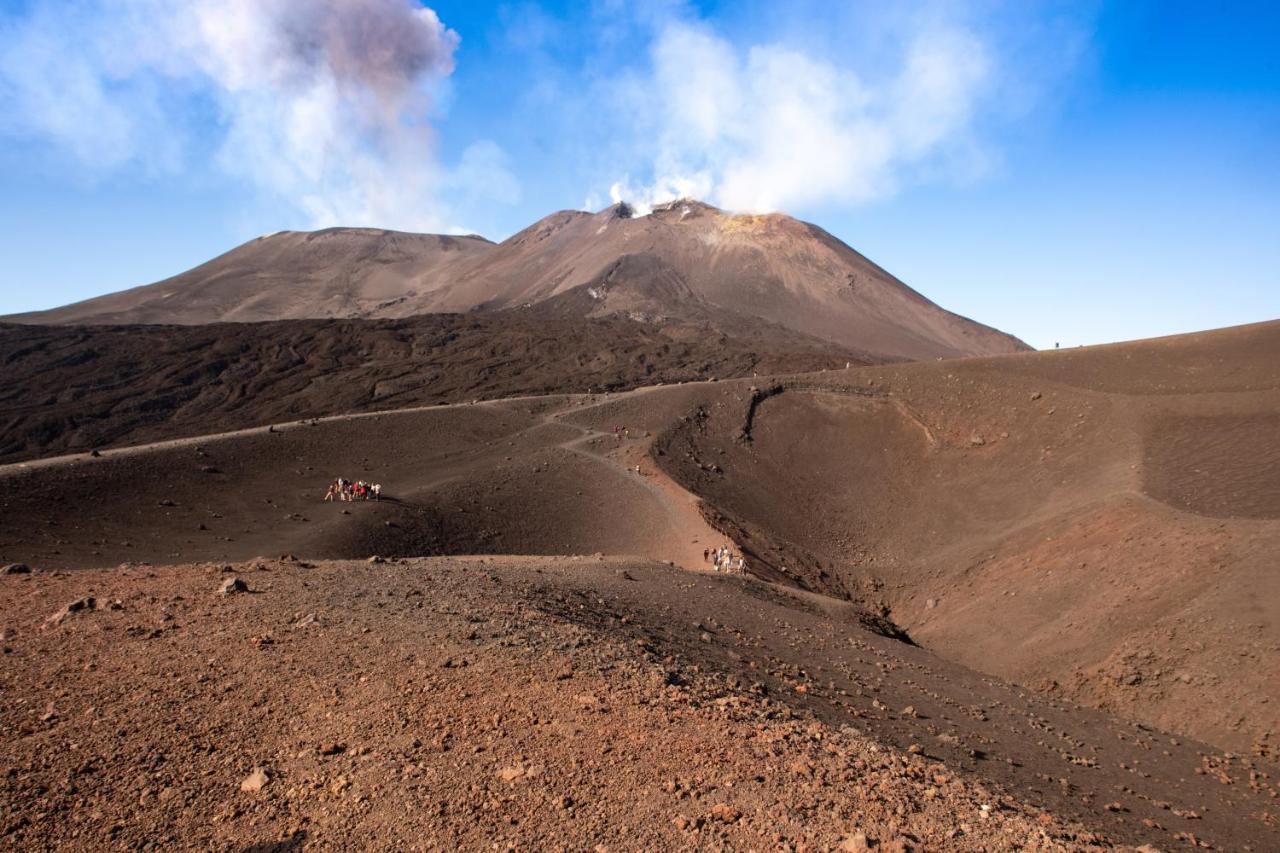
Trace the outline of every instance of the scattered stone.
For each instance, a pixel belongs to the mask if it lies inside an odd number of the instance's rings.
[[[71,602],[66,605],[47,619],[45,625],[52,626],[60,624],[72,615],[78,613],[94,609],[96,605],[96,599],[90,595]]]
[[[741,817],[741,811],[737,808],[729,804],[723,803],[718,803],[711,808],[711,819],[726,823],[736,823]]]
[[[165,507],[174,507],[177,505],[173,500],[169,499],[163,499],[158,502],[158,506]]]
[[[241,782],[240,787],[241,791],[249,793],[259,793],[269,782],[269,777],[264,768],[257,767]]]
[[[871,849],[869,843],[867,835],[861,832],[858,832],[846,837],[839,845],[838,850],[847,853],[860,853]]]
[[[938,599],[930,598],[926,600],[926,609],[931,610],[936,608],[938,604]]]
[[[385,562],[383,557],[376,555],[368,557],[367,564],[380,564]]]
[[[1041,399],[1041,392],[1035,390],[1030,396],[1030,400],[1035,401]]]
[[[225,595],[230,595],[238,593],[248,592],[249,589],[246,583],[238,577],[234,576],[224,580],[219,589],[220,594]]]
[[[0,574],[7,575],[30,574],[32,569],[26,564],[22,563],[11,563],[6,565],[0,570]]]
[[[526,774],[524,768],[516,766],[509,766],[501,769],[497,774],[504,782],[513,783],[523,777]]]
[[[982,436],[975,433],[970,437],[969,442],[971,446],[984,446],[986,442]]]

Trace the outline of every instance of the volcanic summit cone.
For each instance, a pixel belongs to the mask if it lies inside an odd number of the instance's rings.
[[[754,335],[760,320],[884,360],[999,354],[1028,348],[1013,337],[940,308],[822,229],[781,214],[734,215],[695,201],[680,200],[638,217],[625,203],[594,213],[561,210],[496,245],[481,238],[410,234],[370,229],[330,229],[313,233],[283,232],[257,239],[166,281],[59,308],[6,318],[15,322],[55,324],[200,323],[313,318],[395,318],[427,313],[514,309],[566,298],[575,310],[589,316],[622,315],[649,323],[707,322],[728,335]]]

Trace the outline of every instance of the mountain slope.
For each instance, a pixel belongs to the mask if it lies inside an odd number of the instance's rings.
[[[694,201],[678,201],[639,218],[624,204],[592,214],[575,211],[556,212],[496,246],[476,237],[457,238],[361,229],[333,229],[309,234],[289,232],[261,238],[167,281],[52,310],[10,317],[12,322],[58,324],[183,323],[341,317],[397,318],[427,313],[512,309],[540,303],[583,288],[590,301],[575,300],[589,316],[623,314],[643,321],[699,321],[730,335],[751,337],[755,318],[887,360],[997,354],[1028,349],[1016,338],[943,310],[823,230],[784,215],[737,216]]]
[[[458,314],[438,314],[387,320],[305,320],[203,325],[20,326],[0,324],[0,358],[6,380],[0,388],[0,463],[40,456],[205,433],[212,422],[223,428],[251,427],[276,420],[558,391],[619,390],[652,384],[830,368],[865,362],[855,353],[757,321],[750,341],[709,334],[703,328],[671,323],[640,323],[622,316],[583,317],[572,293],[528,310]]]
[[[533,303],[597,281],[617,260],[634,256],[656,257],[675,274],[705,309],[764,318],[807,334],[884,357],[912,359],[1011,352],[1028,349],[1016,338],[943,310],[822,229],[784,215],[734,216],[699,202],[681,201],[657,208],[649,216],[635,217],[624,204],[594,214],[566,211],[552,215],[495,247],[481,262],[440,288],[419,288],[428,295],[407,302],[406,310],[464,310],[479,304],[498,308]],[[600,302],[607,302],[608,287],[598,288]],[[673,306],[675,314],[688,306]]]
[[[250,322],[284,319],[404,316],[389,309],[416,295],[411,282],[421,277],[444,276],[463,261],[485,254],[493,245],[477,236],[457,237],[360,228],[332,228],[314,232],[280,232],[255,239],[186,272],[154,284],[134,288],[47,311],[17,315],[4,319],[21,323],[52,324],[203,324],[213,322]]]

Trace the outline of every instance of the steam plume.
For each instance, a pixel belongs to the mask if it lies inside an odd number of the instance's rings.
[[[209,146],[200,136],[211,123],[220,131],[210,154],[225,170],[245,178],[265,194],[305,211],[313,225],[366,224],[427,229],[448,227],[448,213],[434,194],[449,178],[433,153],[432,99],[448,82],[458,38],[432,11],[411,0],[206,0],[200,3],[174,3],[161,0],[76,0],[39,3],[1,35],[9,48],[0,60],[0,132],[46,141],[75,160],[87,176],[138,163],[154,172],[177,171],[185,159]],[[480,150],[492,163],[501,164],[488,142]],[[500,178],[490,184],[510,189],[510,179]]]

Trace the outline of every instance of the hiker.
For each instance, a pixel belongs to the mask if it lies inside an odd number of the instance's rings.
[[[704,548],[703,553],[703,557],[704,563],[709,561],[710,553],[709,549]]]
[[[336,483],[330,485],[325,495],[324,500],[326,502],[331,502],[335,500],[336,490]]]
[[[373,484],[372,489],[373,498],[375,501],[380,500],[381,492],[382,488],[381,484]]]

